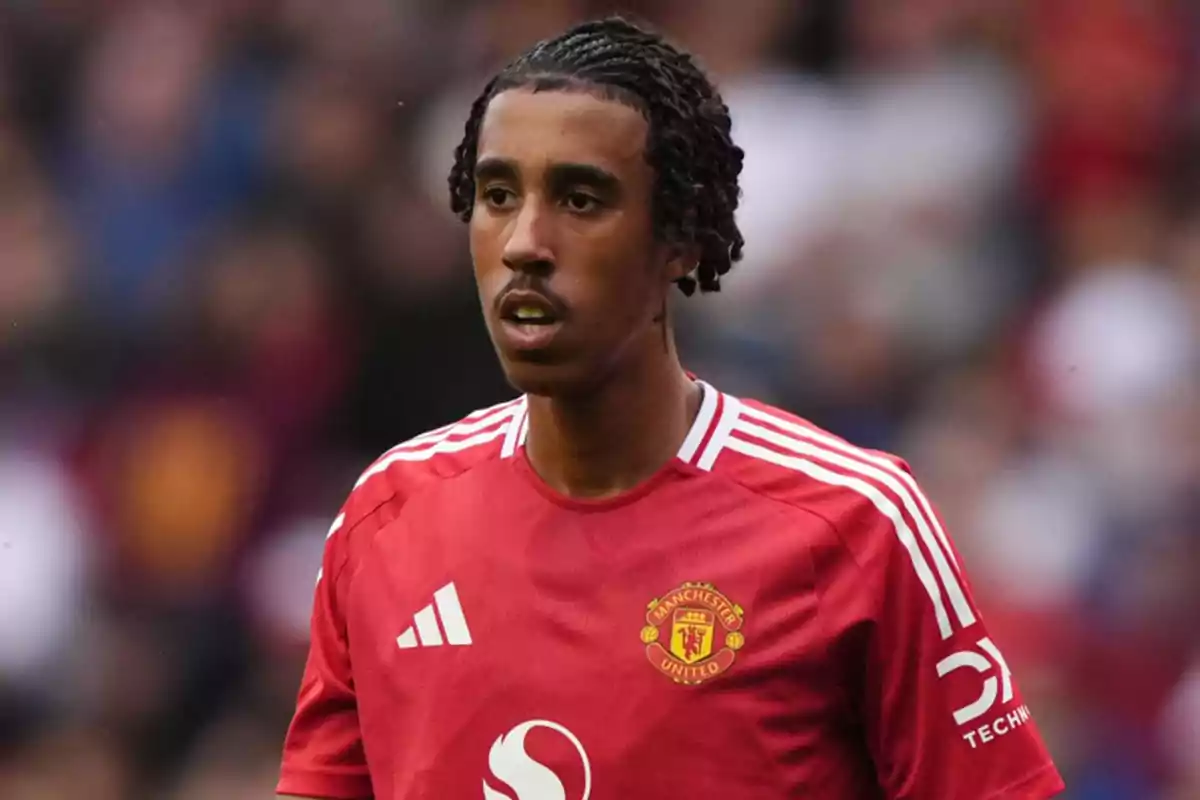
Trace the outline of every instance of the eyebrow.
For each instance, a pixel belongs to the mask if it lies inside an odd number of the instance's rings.
[[[516,180],[518,173],[515,163],[507,159],[489,157],[478,161],[475,167],[474,176],[476,182],[481,183],[488,180]]]
[[[620,179],[611,172],[590,164],[566,162],[550,164],[547,177],[548,183],[557,190],[575,186],[585,186],[602,193],[613,194],[618,193],[621,183]],[[497,157],[487,157],[477,162],[474,172],[476,182],[481,183],[490,180],[507,180],[516,181],[519,177],[519,169],[514,161]]]
[[[551,165],[548,171],[548,182],[556,189],[561,190],[568,187],[581,186],[589,187],[601,193],[612,195],[617,193],[621,183],[617,176],[603,169],[593,165],[576,163],[557,163]]]

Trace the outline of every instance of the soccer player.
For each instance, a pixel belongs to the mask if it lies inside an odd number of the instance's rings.
[[[364,471],[330,530],[316,592],[310,653],[283,755],[280,795],[319,798],[538,800],[869,798],[963,800],[1048,798],[1064,788],[997,644],[985,630],[951,541],[902,460],[855,447],[786,412],[724,393],[682,369],[670,328],[669,292],[715,291],[744,244],[734,220],[742,153],[731,140],[729,110],[691,57],[649,31],[612,17],[581,25],[536,46],[497,75],[473,104],[450,177],[451,206],[467,222],[479,296],[498,358],[520,397],[394,447]]]

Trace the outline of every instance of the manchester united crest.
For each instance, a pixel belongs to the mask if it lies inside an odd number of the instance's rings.
[[[687,582],[649,604],[641,635],[650,662],[665,675],[678,683],[692,685],[702,683],[720,675],[734,663],[736,653],[744,644],[744,637],[740,630],[743,624],[744,611],[709,583]]]

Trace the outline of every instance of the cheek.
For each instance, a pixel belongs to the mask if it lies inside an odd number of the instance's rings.
[[[502,259],[502,248],[494,226],[476,216],[469,224],[468,238],[471,258],[474,272],[481,291],[485,290],[489,280],[493,280],[496,274],[504,270]]]
[[[624,236],[617,239],[619,243],[615,251],[616,261],[615,267],[622,276],[617,290],[623,297],[631,315],[635,317],[651,307],[656,314],[661,306],[663,294],[662,286],[664,279],[663,266],[659,263],[656,244],[648,232],[640,230],[630,230]]]
[[[477,273],[486,266],[493,248],[490,237],[478,221],[478,214],[468,224],[468,241],[471,259]]]
[[[634,335],[651,322],[661,309],[662,293],[652,264],[644,251],[621,248],[614,255],[619,258],[608,261],[602,287],[595,287],[604,299],[603,305],[608,326],[616,338]]]
[[[644,315],[651,306],[656,314],[661,303],[662,270],[655,260],[655,247],[652,239],[646,232],[635,228],[629,228],[611,240],[610,263],[612,273],[620,276],[612,290],[619,300],[626,318],[637,319]]]

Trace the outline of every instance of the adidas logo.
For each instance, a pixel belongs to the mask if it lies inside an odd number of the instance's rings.
[[[434,603],[423,608],[414,615],[414,625],[406,629],[396,640],[399,649],[410,649],[420,647],[436,647],[445,644],[463,646],[472,644],[471,636],[454,583],[451,582],[434,593]]]

